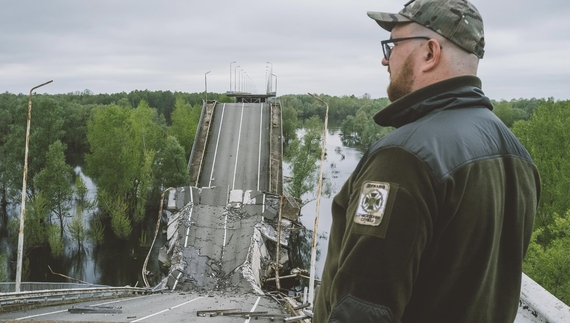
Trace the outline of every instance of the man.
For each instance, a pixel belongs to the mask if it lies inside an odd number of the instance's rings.
[[[476,76],[478,64],[484,53],[483,21],[476,7],[464,0],[417,0],[408,2],[398,14],[368,12],[369,16],[392,35],[390,39],[382,42],[384,57],[381,63],[389,69],[390,83],[387,90],[391,103],[373,118],[380,126],[391,126],[397,128],[370,147],[333,202],[328,252],[320,288],[314,306],[314,322],[511,322],[515,319],[519,300],[523,258],[527,250],[540,192],[538,172],[529,154],[509,130],[492,112],[493,106],[481,89],[481,81]]]

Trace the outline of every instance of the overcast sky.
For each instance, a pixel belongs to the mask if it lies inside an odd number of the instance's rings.
[[[234,67],[248,75],[248,90],[265,91],[267,70],[270,61],[277,80],[277,95],[321,93],[339,96],[371,94],[373,98],[384,97],[389,75],[381,63],[382,52],[380,42],[390,36],[366,15],[366,11],[399,12],[407,0],[162,0],[88,0],[62,1],[3,0],[0,15],[0,92],[28,93],[32,87],[49,80],[55,81],[37,91],[53,94],[89,90],[95,93],[129,92],[137,89],[203,92],[206,71],[209,92],[225,92],[230,90],[230,62],[237,61],[232,66],[231,86],[234,87]],[[570,2],[561,0],[472,0],[483,16],[485,25],[486,53],[478,68],[485,92],[491,99],[540,98],[570,99]]]

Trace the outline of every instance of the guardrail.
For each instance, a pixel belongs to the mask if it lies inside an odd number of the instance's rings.
[[[107,286],[87,287],[83,284],[82,288],[45,289],[43,290],[32,290],[17,292],[0,293],[0,312],[11,310],[15,307],[27,306],[36,304],[49,305],[78,301],[82,301],[91,298],[100,298],[117,297],[123,295],[144,294],[154,292],[151,289],[125,286],[126,287],[111,287]],[[36,285],[42,285],[50,287],[48,283],[40,283]],[[61,284],[53,284],[56,285],[63,285]]]
[[[546,322],[555,323],[570,322],[570,307],[561,301],[525,274],[523,273],[522,279],[519,311],[516,322]]]

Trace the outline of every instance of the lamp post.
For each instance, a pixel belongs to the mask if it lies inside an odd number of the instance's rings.
[[[276,94],[277,84],[277,75],[273,74],[271,74],[273,78],[274,75],[275,79],[275,91],[274,91]]]
[[[272,79],[273,71],[272,73],[273,64],[271,62],[267,62],[267,64],[270,64],[269,74],[268,75],[267,92],[270,93],[271,93],[273,88],[272,83]]]
[[[31,111],[32,105],[32,94],[33,90],[53,82],[53,79],[40,85],[34,87],[30,90],[28,107],[27,126],[26,134],[25,153],[25,157],[23,173],[22,200],[21,205],[20,224],[20,228],[18,238],[17,263],[17,268],[15,286],[15,292],[20,292],[21,278],[22,269],[23,249],[24,235],[25,213],[26,191],[27,178],[29,142],[30,132]]]
[[[212,71],[209,71],[205,73],[205,91],[206,103],[206,105],[208,100],[207,99],[207,74],[208,74]]]
[[[238,72],[238,91],[241,92],[241,88],[242,84],[241,80],[242,72],[245,70],[241,69]]]
[[[314,222],[312,242],[311,255],[310,273],[309,292],[309,298],[308,302],[313,306],[314,298],[314,288],[315,274],[316,252],[317,235],[318,231],[318,226],[320,207],[321,194],[322,188],[322,182],[324,163],[327,130],[329,107],[327,103],[315,95],[310,93],[307,93],[311,96],[317,100],[325,104],[326,110],[324,122],[324,126],[321,151],[321,158],[319,175],[317,193],[316,208],[316,212]]]
[[[229,82],[230,83],[229,86],[229,90],[231,93],[232,89],[232,64],[237,62],[235,61],[234,61],[230,63],[230,67]]]
[[[239,65],[235,67],[234,70],[234,93],[236,90],[236,71],[238,67],[240,67]]]

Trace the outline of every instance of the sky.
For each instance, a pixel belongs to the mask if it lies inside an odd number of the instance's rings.
[[[385,97],[389,78],[386,67],[382,66],[381,41],[391,36],[366,15],[367,11],[399,12],[408,0],[159,0],[67,0],[34,1],[28,0],[3,0],[0,15],[0,92],[28,93],[32,87],[53,80],[36,92],[55,94],[89,90],[95,94],[125,92],[136,90],[198,92],[223,92],[242,89],[257,93],[265,93],[269,74],[278,95],[315,93],[338,96],[370,94],[374,98]],[[482,80],[483,90],[491,99],[552,98],[559,100],[570,100],[570,2],[561,0],[471,0],[482,14],[485,26],[486,52],[479,65],[479,76]]]

